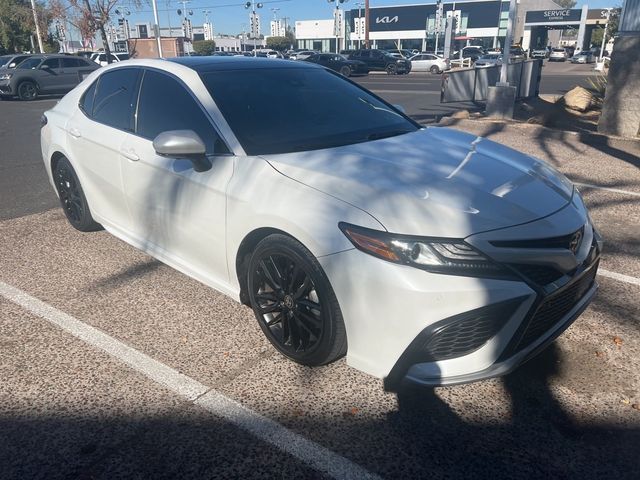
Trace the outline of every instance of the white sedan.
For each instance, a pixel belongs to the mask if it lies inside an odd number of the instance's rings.
[[[449,59],[445,59],[434,54],[417,54],[410,58],[411,64],[411,70],[415,72],[430,72],[434,74],[439,74],[451,68],[450,67]]]
[[[306,62],[228,57],[194,57],[170,60],[135,60],[105,67],[93,73],[43,116],[41,141],[44,164],[70,224],[80,231],[105,230],[165,263],[251,307],[262,330],[276,349],[292,360],[308,366],[327,364],[346,354],[348,365],[385,379],[390,389],[402,381],[431,385],[461,383],[505,374],[546,346],[584,310],[596,291],[595,275],[602,246],[578,191],[566,178],[541,161],[485,139],[447,128],[422,127],[396,109],[335,72]]]

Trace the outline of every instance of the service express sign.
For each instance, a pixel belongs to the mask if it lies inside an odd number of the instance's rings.
[[[525,23],[554,23],[575,22],[579,22],[581,18],[582,9],[553,9],[555,10],[531,11],[526,13]]]

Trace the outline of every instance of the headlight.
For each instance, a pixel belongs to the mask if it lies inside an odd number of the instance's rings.
[[[6,73],[4,74],[0,74],[0,80],[10,80],[10,79],[12,76],[12,74],[10,73]]]
[[[399,64],[405,63],[404,62],[404,61],[400,59],[399,58],[396,62]]]
[[[485,256],[467,244],[462,240],[406,236],[364,228],[341,222],[339,228],[357,249],[369,254],[390,262],[411,266],[432,272],[470,276],[494,277],[511,278],[511,274],[501,266],[493,262]]]

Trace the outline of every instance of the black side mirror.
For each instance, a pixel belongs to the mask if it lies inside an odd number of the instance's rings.
[[[206,154],[206,148],[204,143],[200,137],[192,130],[173,130],[160,133],[153,141],[153,147],[157,154],[161,156],[176,158],[182,158],[191,161],[196,172],[203,172],[211,169],[211,163]]]

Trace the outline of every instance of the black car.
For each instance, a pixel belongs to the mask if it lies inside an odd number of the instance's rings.
[[[347,77],[359,74],[365,75],[369,73],[369,68],[365,62],[354,60],[350,60],[339,54],[334,54],[324,53],[322,54],[318,54],[312,55],[304,60],[310,62],[319,64],[338,72]]]
[[[30,54],[11,54],[9,55],[4,55],[0,56],[0,69],[14,69],[17,65],[30,56]]]
[[[374,49],[362,49],[358,50],[354,50],[349,57],[350,60],[356,60],[364,62],[366,64],[370,71],[386,71],[389,75],[400,74],[408,74],[411,70],[411,64],[410,60],[397,58],[385,51]]]
[[[34,100],[41,94],[60,94],[69,92],[82,81],[84,77],[100,67],[94,62],[78,56],[59,55],[33,55],[22,62],[13,70],[0,69],[0,96],[9,97],[17,96],[22,100]]]

